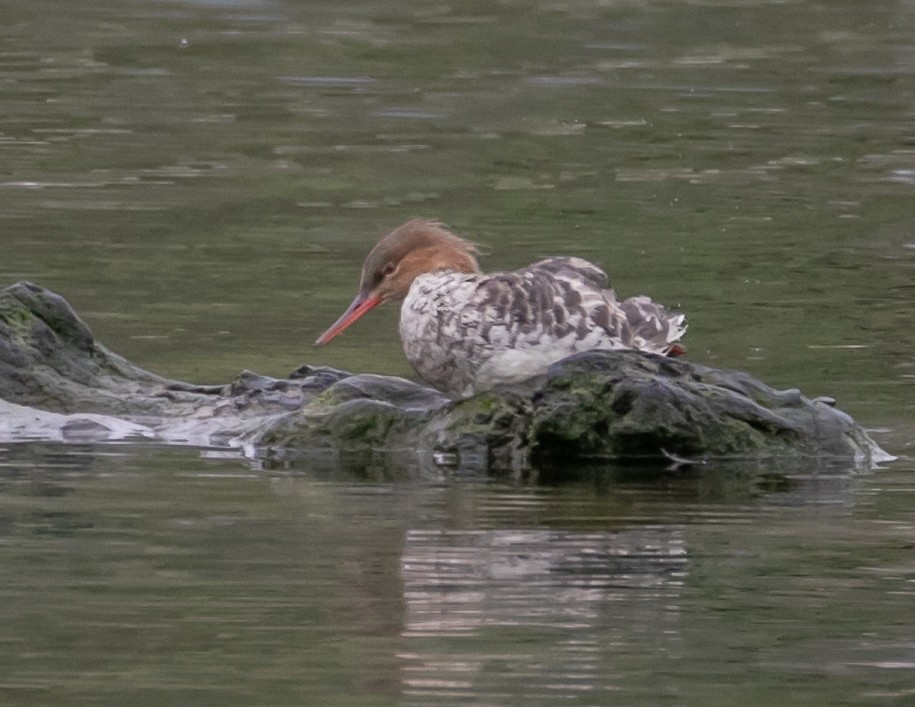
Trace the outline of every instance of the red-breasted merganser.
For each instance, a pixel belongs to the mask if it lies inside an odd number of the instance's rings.
[[[667,310],[644,295],[620,301],[608,286],[608,277],[598,266],[577,257],[551,257],[514,272],[481,273],[476,258],[477,248],[436,221],[414,219],[396,228],[377,243],[364,262],[358,295],[338,320],[314,342],[319,346],[328,343],[370,310],[388,301],[402,300],[399,332],[406,357],[423,381],[453,397],[467,397],[501,383],[516,382],[544,372],[553,363],[579,351],[632,349],[673,356],[685,353],[679,342],[686,329],[685,315]]]

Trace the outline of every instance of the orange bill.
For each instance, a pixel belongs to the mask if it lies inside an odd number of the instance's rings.
[[[315,346],[323,346],[340,334],[360,318],[367,312],[381,304],[382,298],[377,295],[365,295],[360,293],[346,310],[333,325],[326,330],[315,342]]]

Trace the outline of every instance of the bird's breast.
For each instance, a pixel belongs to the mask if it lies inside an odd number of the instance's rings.
[[[474,389],[474,371],[485,352],[480,335],[481,313],[471,306],[479,275],[446,272],[423,275],[416,278],[401,307],[400,334],[405,355],[418,374],[428,383],[452,395],[459,396],[469,395]]]

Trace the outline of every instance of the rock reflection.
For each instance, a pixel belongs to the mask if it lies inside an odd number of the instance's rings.
[[[683,531],[672,527],[649,527],[615,532],[572,532],[548,529],[466,530],[409,530],[402,562],[405,603],[403,674],[405,694],[423,699],[491,694],[495,686],[531,700],[567,697],[586,691],[610,691],[614,671],[605,669],[607,658],[635,647],[661,654],[675,652],[678,641],[679,597],[688,567]]]

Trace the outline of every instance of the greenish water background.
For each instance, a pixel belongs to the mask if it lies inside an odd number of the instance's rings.
[[[377,236],[413,215],[437,217],[486,248],[485,268],[514,268],[547,254],[579,255],[604,265],[621,294],[646,293],[689,314],[691,359],[747,370],[774,385],[834,396],[902,460],[886,471],[766,478],[716,474],[537,488],[462,478],[414,483],[362,479],[309,467],[272,471],[195,450],[9,444],[0,453],[0,704],[427,704],[434,700],[484,704],[824,704],[895,704],[915,694],[912,443],[915,437],[913,318],[915,257],[915,3],[899,1],[664,0],[484,2],[47,2],[7,2],[0,25],[0,284],[28,278],[67,296],[104,344],[160,374],[202,382],[224,382],[245,368],[280,376],[304,362],[409,376],[397,343],[395,310],[380,311],[319,352],[310,344],[352,299],[362,258]]]

